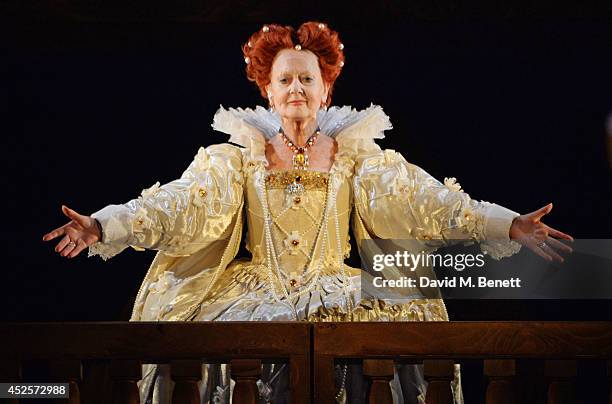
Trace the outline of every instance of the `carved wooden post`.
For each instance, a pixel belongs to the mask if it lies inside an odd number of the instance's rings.
[[[17,360],[0,360],[0,382],[20,382],[22,377],[22,371],[20,362]],[[18,399],[4,399],[7,404],[18,404]]]
[[[138,389],[137,382],[142,378],[141,362],[138,360],[112,360],[110,367],[110,375],[113,385],[112,404],[140,404],[139,390]]]
[[[235,359],[230,361],[230,375],[236,382],[233,392],[233,397],[232,402],[239,404],[257,404],[259,395],[256,382],[261,376],[261,360],[255,359]]]
[[[109,370],[110,360],[100,359],[89,359],[81,362],[82,366],[82,380],[79,386],[81,401],[82,403],[105,404],[111,402],[112,384],[110,378]]]
[[[450,381],[454,378],[454,360],[424,360],[424,374],[426,379],[429,383],[427,388],[426,397],[426,404],[452,404],[453,400]]]
[[[171,362],[171,374],[175,384],[172,396],[172,404],[200,404],[200,399],[198,385],[202,372],[202,363],[198,360],[176,360]]]
[[[314,402],[324,404],[334,404],[335,385],[334,362],[334,357],[330,355],[326,355],[316,354],[314,360],[314,373],[315,377],[314,382]]]
[[[368,402],[371,404],[393,404],[392,395],[389,383],[393,378],[394,374],[394,367],[393,360],[380,360],[364,359],[363,364],[363,374],[369,382],[370,388],[369,387]]]
[[[57,382],[69,383],[69,399],[58,399],[57,403],[68,404],[80,404],[81,400],[80,395],[79,384],[82,380],[82,371],[81,362],[77,360],[57,360],[49,362],[49,369],[50,377]]]
[[[549,380],[548,391],[548,395],[547,404],[575,404],[575,386],[574,384],[577,373],[577,366],[575,360],[546,360],[544,365],[545,367],[545,377]]]
[[[518,395],[516,391],[517,386],[515,378],[516,376],[516,360],[484,360],[484,373],[489,381],[486,392],[486,404],[511,404],[518,403]]]
[[[289,366],[290,403],[303,404],[312,402],[311,392],[310,355],[290,355]]]

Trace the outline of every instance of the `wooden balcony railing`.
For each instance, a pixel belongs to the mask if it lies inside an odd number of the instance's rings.
[[[426,404],[452,404],[450,382],[453,377],[453,364],[462,360],[482,360],[487,385],[481,396],[486,404],[533,403],[561,404],[570,403],[595,404],[578,386],[605,391],[601,403],[612,404],[612,322],[413,322],[391,323],[199,322],[147,322],[109,323],[17,323],[0,325],[0,382],[40,382],[61,381],[70,383],[70,398],[65,403],[100,403],[133,404],[140,402],[136,382],[141,378],[141,363],[169,363],[174,381],[173,403],[190,404],[199,402],[198,386],[202,363],[229,363],[231,376],[235,382],[233,404],[256,403],[258,399],[256,381],[261,376],[261,362],[286,362],[290,364],[291,403],[333,403],[336,390],[334,365],[346,361],[363,363],[363,375],[369,388],[366,401],[370,403],[391,403],[392,397],[389,382],[393,377],[394,363],[422,363],[428,384]],[[601,379],[583,379],[580,364],[585,360],[596,363],[609,372]],[[34,361],[47,363],[45,379],[27,380],[27,369]],[[91,370],[104,363],[111,381],[109,388],[101,383],[103,374]],[[532,395],[523,387],[540,383],[544,387],[542,396]]]
[[[541,382],[548,384],[544,402],[551,404],[579,403],[590,404],[596,403],[580,401],[585,394],[576,395],[577,360],[592,359],[603,361],[609,371],[605,386],[608,393],[612,375],[612,322],[462,322],[370,323],[320,323],[313,326],[314,358],[314,402],[319,403],[331,403],[335,389],[332,376],[334,360],[358,358],[363,360],[363,374],[370,379],[369,403],[391,403],[391,394],[387,385],[376,381],[393,379],[393,362],[423,362],[425,376],[428,381],[427,404],[452,404],[450,382],[453,378],[454,363],[461,359],[484,359],[483,370],[488,382],[485,394],[487,404],[526,403],[539,403],[541,399],[520,389],[521,384],[532,383],[539,373],[542,377]],[[612,404],[612,393],[609,397],[605,402]],[[526,363],[520,359],[530,359]]]
[[[261,371],[261,362],[289,362],[290,373],[291,403],[310,403],[310,347],[311,328],[308,323],[252,322],[244,323],[232,322],[105,322],[99,323],[20,323],[0,325],[0,381],[22,381],[22,363],[38,359],[48,361],[49,381],[69,382],[71,393],[70,404],[88,404],[93,401],[120,404],[139,404],[137,381],[141,379],[141,363],[170,363],[174,383],[173,402],[183,404],[199,403],[197,382],[201,377],[201,363],[229,363],[235,383],[234,391],[236,403],[254,403],[257,395],[256,382]],[[82,375],[82,363],[100,360],[110,361],[108,368],[110,374],[112,395],[94,391],[99,380],[83,380]],[[81,386],[88,392],[81,401]],[[102,395],[112,398],[104,402]]]

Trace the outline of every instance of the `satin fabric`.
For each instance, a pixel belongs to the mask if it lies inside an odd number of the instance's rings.
[[[361,269],[345,266],[352,302],[355,307],[352,312],[348,311],[342,288],[343,280],[333,243],[336,238],[334,217],[329,217],[326,226],[329,230],[327,245],[321,246],[321,222],[328,197],[326,189],[310,189],[299,195],[299,203],[282,188],[267,188],[266,192],[274,225],[273,238],[281,268],[297,269],[308,268],[313,259],[320,259],[322,263],[321,275],[312,291],[293,299],[300,321],[447,321],[448,317],[442,300],[414,299],[408,303],[393,304],[380,299],[361,298]],[[280,173],[265,171],[261,168],[245,172],[245,181],[247,236],[247,246],[252,254],[252,259],[234,259],[220,275],[207,298],[193,315],[192,321],[291,321],[295,319],[289,306],[276,301],[269,286],[270,281],[265,262],[265,248],[263,229],[264,210],[256,189],[256,177]],[[394,380],[390,384],[397,403],[422,403],[427,384],[423,377],[422,366],[396,365]],[[204,364],[202,373],[201,400],[205,403],[217,403],[230,402],[233,385],[225,364]],[[351,177],[337,168],[338,162],[332,169],[330,178],[336,178],[340,185],[336,192],[336,209],[344,257],[350,253],[349,224],[353,197]],[[143,402],[150,396],[152,404],[168,403],[173,386],[167,365],[158,366],[147,365],[143,372],[145,376],[140,385]],[[288,402],[288,380],[287,367],[280,363],[266,365],[259,387],[262,402],[270,401],[276,403]],[[365,389],[359,376],[360,367],[353,365],[348,373],[344,391],[340,392],[342,397],[352,396],[354,401],[361,397],[365,400]],[[163,303],[151,297],[144,306],[144,312],[154,312]],[[307,269],[305,285],[296,285],[295,290],[308,286],[317,267]],[[458,372],[453,386],[458,402],[462,402]],[[163,281],[170,285],[177,283],[168,272]],[[337,372],[338,389],[343,379],[342,367]],[[300,241],[296,247],[287,240]],[[153,288],[154,294],[160,293]]]
[[[299,203],[295,202],[295,195],[267,180],[271,174],[284,174],[266,171],[265,137],[246,122],[243,109],[238,116],[223,109],[215,118],[215,129],[229,133],[245,147],[222,144],[201,148],[181,178],[161,186],[157,183],[127,203],[108,206],[92,215],[102,223],[104,239],[90,247],[89,254],[108,259],[130,246],[136,249],[159,250],[138,292],[130,321],[449,321],[444,304],[441,299],[425,299],[417,293],[402,301],[384,300],[361,294],[362,269],[348,267],[342,262],[349,252],[349,235],[354,236],[359,247],[364,239],[413,238],[421,248],[434,249],[454,239],[478,242],[483,250],[496,259],[516,253],[521,246],[507,238],[510,224],[518,214],[498,205],[472,200],[454,179],[437,180],[393,150],[381,150],[373,140],[391,126],[381,108],[373,106],[348,119],[344,109],[342,121],[333,125],[339,150],[329,173],[308,173],[325,177],[327,189],[317,179],[301,193]],[[173,385],[167,365],[143,365],[143,378],[139,383],[142,402],[169,403]],[[426,388],[421,366],[402,365],[396,367],[395,377],[391,384],[395,402],[422,402]],[[230,402],[232,384],[225,364],[203,364],[202,402]],[[287,369],[280,364],[268,364],[259,385],[262,402],[271,397],[280,403],[287,399]],[[339,392],[356,400],[363,394],[359,367],[348,368],[345,384],[348,390]],[[252,257],[236,257],[245,223],[247,227],[246,243]],[[459,366],[452,386],[456,403],[462,403]],[[273,252],[265,237],[265,216],[270,214]],[[296,293],[307,290],[299,296],[286,300],[281,285]],[[349,311],[345,297],[347,293],[354,309]],[[275,256],[280,269],[269,263]],[[368,259],[366,251],[360,251],[362,259]],[[337,382],[338,387],[343,377],[339,372]]]

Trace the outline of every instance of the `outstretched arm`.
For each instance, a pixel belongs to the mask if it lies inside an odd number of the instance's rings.
[[[242,203],[242,155],[237,147],[227,144],[221,144],[200,149],[194,160],[180,178],[161,186],[157,183],[142,192],[141,196],[123,204],[109,205],[89,216],[81,216],[81,220],[75,220],[44,236],[47,240],[67,232],[76,236],[74,248],[70,249],[69,240],[55,249],[64,256],[73,257],[85,248],[89,246],[89,255],[99,255],[106,260],[130,246],[136,249],[152,249],[163,251],[168,255],[181,256],[189,255],[210,243],[225,237],[225,232],[239,210]],[[100,222],[102,230],[101,234],[97,233],[96,220]],[[77,224],[85,228],[79,231]]]
[[[471,239],[480,243],[481,249],[496,260],[517,253],[522,244],[556,258],[549,250],[549,244],[554,248],[563,248],[558,240],[551,241],[546,238],[548,244],[542,248],[537,246],[539,234],[544,230],[552,236],[572,239],[567,235],[550,228],[539,221],[545,209],[526,215],[522,215],[496,204],[472,199],[453,178],[448,178],[442,183],[419,167],[406,161],[402,155],[392,150],[380,150],[362,154],[356,161],[354,187],[357,210],[372,237],[421,240],[432,248],[461,240]]]

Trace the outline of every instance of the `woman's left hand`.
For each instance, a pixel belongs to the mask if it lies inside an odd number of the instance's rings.
[[[510,230],[510,238],[515,241],[527,247],[546,260],[551,261],[554,259],[560,262],[564,261],[563,257],[556,251],[561,251],[570,253],[574,250],[556,238],[573,241],[572,237],[541,222],[541,218],[552,210],[553,204],[549,204],[535,211],[528,214],[518,216],[513,221]]]

